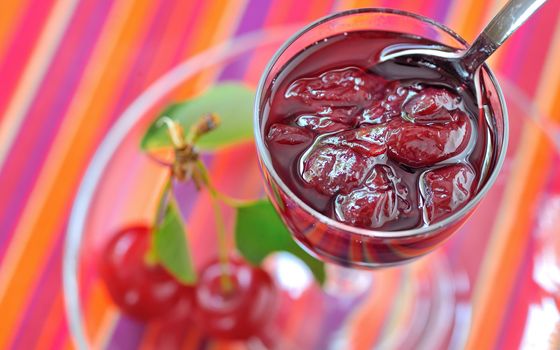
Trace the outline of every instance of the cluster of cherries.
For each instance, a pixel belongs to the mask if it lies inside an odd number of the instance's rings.
[[[157,263],[150,263],[146,257],[150,247],[151,228],[145,225],[138,225],[124,228],[115,234],[106,245],[101,263],[100,272],[111,297],[123,313],[142,321],[161,320],[172,324],[183,323],[185,328],[195,326],[210,336],[222,339],[246,339],[260,334],[270,321],[270,314],[277,300],[275,284],[269,274],[261,268],[252,266],[238,258],[230,258],[226,266],[217,260],[210,262],[201,269],[196,287],[182,284]],[[221,281],[224,271],[231,282],[230,290],[224,291]]]
[[[203,266],[199,272],[196,285],[186,285],[181,283],[153,258],[155,254],[151,251],[153,227],[146,225],[127,226],[115,233],[106,244],[99,269],[111,297],[122,312],[136,319],[143,321],[159,320],[185,329],[194,325],[204,333],[214,338],[244,340],[252,337],[267,338],[268,329],[278,297],[275,284],[269,274],[260,267],[253,266],[238,257],[230,257],[224,247],[219,246],[220,259],[216,259]],[[175,160],[172,166],[171,177],[178,181],[193,181],[198,188],[207,187],[214,196],[209,180],[199,169],[205,167],[200,161],[194,145],[198,137],[216,128],[219,124],[219,119],[216,115],[210,114],[200,118],[190,129],[186,137],[180,125],[164,116],[175,151]],[[168,193],[166,189],[159,205],[169,205],[165,199]],[[219,239],[226,239],[220,235],[225,232],[218,232]]]
[[[276,120],[270,120],[266,141],[277,151],[270,151],[273,157],[290,152],[290,147],[298,150],[290,165],[297,172],[304,187],[314,189],[317,196],[326,196],[331,204],[330,210],[325,213],[340,221],[356,226],[368,228],[384,228],[404,217],[412,218],[418,226],[432,223],[449,215],[469,200],[474,191],[476,173],[468,160],[468,149],[474,125],[466,110],[461,97],[449,89],[415,82],[387,81],[382,77],[357,67],[347,67],[327,71],[317,76],[297,79],[286,88],[282,98],[293,103],[291,108],[297,112]]]

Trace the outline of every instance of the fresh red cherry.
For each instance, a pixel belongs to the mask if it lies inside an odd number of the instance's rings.
[[[467,147],[471,137],[472,128],[468,116],[463,112],[457,110],[453,112],[455,121],[446,123],[438,123],[430,125],[418,124],[406,121],[401,118],[393,120],[389,123],[386,138],[389,157],[405,165],[412,167],[421,167],[430,166],[459,154]]]
[[[472,168],[464,164],[457,164],[428,171],[421,177],[420,186],[421,193],[424,200],[425,220],[429,223],[442,219],[454,212],[461,207],[471,198],[474,193],[474,187],[476,174]]]
[[[285,98],[298,98],[306,104],[316,107],[324,106],[335,107],[354,107],[365,103],[365,102],[373,100],[376,95],[384,89],[386,80],[378,76],[368,74],[362,69],[355,67],[347,67],[349,68],[337,69],[328,71],[316,77],[298,79],[290,85],[285,94]]]
[[[182,285],[181,284],[178,297],[172,309],[162,317],[164,321],[167,325],[176,324],[184,327],[186,323],[193,320],[196,312],[196,288],[192,286]]]
[[[140,320],[147,321],[162,316],[170,311],[176,304],[182,292],[182,286],[168,273],[159,265],[153,265],[146,263],[145,257],[149,248],[151,229],[146,225],[128,226],[117,232],[106,244],[100,264],[100,270],[101,276],[114,302],[118,305],[122,312]]]
[[[384,165],[376,165],[365,182],[365,185],[358,188],[346,195],[338,195],[335,201],[335,212],[338,219],[349,224],[366,228],[378,228],[389,222],[397,219],[402,212],[408,213],[411,209],[411,205],[407,198],[408,190],[405,185],[400,184],[400,180],[391,167]]]
[[[196,300],[198,308],[198,320],[203,330],[212,337],[224,339],[247,339],[252,336],[256,336],[271,322],[278,300],[277,290],[272,279],[268,273],[260,268],[252,266],[238,259],[231,259],[228,263],[227,273],[232,282],[232,289],[228,291],[223,290],[221,280],[224,267],[217,261],[213,261],[202,269],[196,293]]]

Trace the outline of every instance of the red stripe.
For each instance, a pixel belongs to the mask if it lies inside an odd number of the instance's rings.
[[[8,102],[11,98],[15,90],[17,84],[29,60],[35,46],[53,6],[53,0],[44,0],[42,1],[32,1],[21,20],[17,29],[12,32],[12,36],[6,51],[10,53],[3,58],[0,62],[0,75],[1,79],[0,90],[0,118],[4,117]]]
[[[0,226],[5,232],[0,238],[0,264],[3,259],[10,239],[36,181],[53,141],[74,96],[74,92],[80,81],[82,72],[87,62],[99,35],[108,11],[108,3],[99,5],[99,1],[89,0],[80,3],[65,35],[65,39],[56,54],[56,59],[49,68],[40,88],[39,93],[30,108],[25,120],[12,148],[6,159],[6,166],[0,170],[0,192],[11,201],[0,201]]]

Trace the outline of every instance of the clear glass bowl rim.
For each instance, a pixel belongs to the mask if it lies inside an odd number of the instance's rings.
[[[503,117],[503,143],[496,164],[484,185],[471,201],[457,212],[447,218],[432,225],[407,230],[395,231],[382,231],[359,228],[342,223],[324,215],[312,208],[293,193],[276,172],[273,166],[261,132],[261,125],[260,114],[262,97],[266,92],[266,81],[275,64],[286,50],[298,39],[309,31],[325,23],[341,17],[359,14],[387,14],[412,18],[441,29],[462,44],[468,46],[467,42],[454,31],[442,24],[423,16],[405,11],[385,8],[362,8],[339,12],[323,17],[303,28],[288,39],[277,51],[267,65],[258,85],[254,107],[254,128],[256,147],[261,161],[274,181],[295,203],[318,221],[339,230],[358,235],[381,238],[402,238],[433,233],[452,224],[471,212],[490,189],[495,181],[505,160],[509,135],[509,126],[507,109],[502,90],[495,76],[485,63],[482,67],[487,73],[497,93]]]

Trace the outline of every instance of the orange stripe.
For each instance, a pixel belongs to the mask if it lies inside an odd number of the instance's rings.
[[[456,0],[450,9],[447,17],[446,24],[469,42],[471,42],[478,34],[482,29],[486,22],[488,17],[493,9],[491,1],[480,1],[476,0],[466,1],[458,1]]]
[[[19,22],[21,17],[25,10],[29,5],[30,0],[21,0],[19,1],[3,1],[0,5],[0,57],[3,57],[8,44],[10,41],[9,39],[12,34],[15,25]]]
[[[374,281],[374,285],[367,299],[363,303],[349,322],[349,338],[352,348],[356,350],[362,350],[371,349],[378,337],[385,319],[379,315],[387,315],[389,311],[394,305],[386,300],[394,300],[394,296],[398,294],[399,281],[401,278],[400,270],[394,269],[383,270],[375,271]]]
[[[195,53],[197,49],[207,48],[213,45],[224,41],[233,35],[240,21],[248,3],[248,0],[234,0],[232,1],[228,1],[224,9],[224,3],[220,1],[216,1],[212,2],[208,10],[211,13],[219,14],[223,17],[215,20],[219,21],[215,25],[210,21],[207,22],[207,26],[201,33],[214,33],[208,41],[207,46],[205,42],[199,42],[195,48]],[[215,68],[211,68],[204,70],[194,82],[193,87],[194,91],[200,91],[204,89],[208,83],[215,80],[221,72],[222,67]],[[203,38],[204,34],[198,35]]]
[[[160,42],[165,43],[158,48],[153,58],[153,64],[145,71],[145,81],[150,82],[150,83],[159,77],[162,73],[163,68],[171,67],[174,63],[175,55],[170,53],[175,53],[179,44],[181,44],[182,37],[185,32],[185,21],[195,16],[193,14],[196,2],[194,1],[174,1],[170,17],[165,26],[165,30],[161,37]]]
[[[99,279],[91,287],[89,291],[89,296],[86,302],[83,313],[86,331],[86,337],[91,341],[94,339],[99,338],[99,331],[102,327],[103,321],[114,307],[113,306],[105,287]]]
[[[380,1],[368,0],[353,0],[347,1],[340,1],[339,7],[342,9],[362,8],[375,7],[379,7],[380,5]]]
[[[216,1],[206,2],[202,11],[200,11],[206,15],[202,16],[198,16],[193,26],[194,29],[189,42],[185,50],[184,56],[187,57],[200,52],[223,40],[227,39],[237,26],[240,16],[238,11],[244,11],[248,0],[236,0],[228,2],[227,12],[223,8],[223,2]],[[191,82],[178,89],[177,96],[182,99],[187,99],[203,90],[219,74],[219,70],[215,67],[208,67],[188,80]],[[209,38],[208,33],[214,33],[213,37]],[[220,16],[225,15],[224,20]],[[219,24],[223,20],[222,26]]]
[[[116,46],[116,43],[134,43],[135,39],[143,36],[138,34],[143,28],[146,16],[153,13],[147,5],[153,2],[140,2],[131,13],[126,2],[118,2],[112,15],[113,26],[108,25],[96,50],[105,49],[104,45],[110,43],[111,51],[102,53],[109,53],[108,59],[92,60],[84,77],[67,115],[50,154],[16,229],[16,235],[8,249],[5,262],[0,271],[0,288],[6,290],[0,298],[3,320],[8,325],[0,336],[0,349],[6,344],[8,335],[14,327],[38,273],[42,267],[49,249],[44,248],[53,245],[55,235],[72,196],[81,172],[90,153],[96,136],[97,126],[101,125],[99,117],[108,115],[107,104],[100,101],[111,101],[122,75],[127,73],[127,47],[123,45]],[[91,75],[99,67],[104,67],[104,71],[94,73],[103,75],[101,79]],[[114,29],[124,30],[118,38],[115,34]],[[91,86],[92,81],[100,84]],[[56,181],[63,178],[69,181]],[[97,51],[93,57],[101,54]]]

